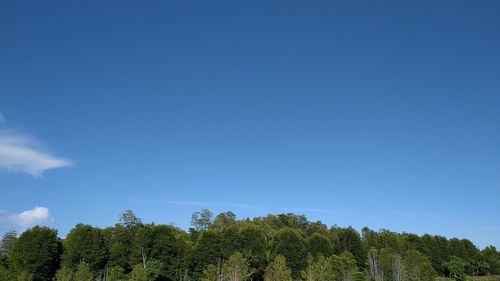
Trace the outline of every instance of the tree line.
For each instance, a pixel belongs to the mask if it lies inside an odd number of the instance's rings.
[[[422,236],[409,233],[398,233],[383,229],[375,231],[365,227],[360,233],[351,227],[327,226],[320,221],[312,222],[302,215],[282,214],[238,220],[232,212],[223,212],[214,217],[210,211],[204,210],[192,214],[192,228],[186,231],[171,225],[144,224],[131,210],[122,213],[119,222],[112,227],[100,228],[82,224],[76,225],[64,239],[58,238],[56,230],[39,226],[26,230],[19,236],[13,231],[5,234],[0,243],[0,281],[260,281],[433,281],[436,276],[450,277],[463,281],[469,276],[500,274],[500,253],[492,245],[481,250],[468,240],[426,234]]]

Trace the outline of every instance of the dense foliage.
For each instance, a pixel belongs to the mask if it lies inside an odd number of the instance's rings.
[[[437,276],[446,276],[462,281],[468,276],[500,274],[500,253],[492,246],[479,250],[470,240],[428,235],[420,236],[408,233],[397,233],[386,230],[374,231],[365,227],[360,233],[351,227],[345,228],[334,226],[329,228],[321,222],[310,222],[305,217],[292,214],[269,215],[252,219],[237,220],[232,212],[222,213],[215,217],[207,209],[192,215],[192,228],[187,232],[171,225],[144,224],[132,211],[124,212],[115,226],[102,229],[82,224],[76,225],[63,240],[57,237],[57,231],[44,227],[35,227],[26,231],[19,236],[14,232],[6,233],[0,243],[0,281],[130,281],[134,280],[155,281],[281,281],[301,280],[308,281],[432,281]]]

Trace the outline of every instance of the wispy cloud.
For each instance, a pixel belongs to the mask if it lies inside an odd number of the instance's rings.
[[[0,231],[14,230],[22,232],[27,229],[36,225],[45,225],[50,224],[54,219],[50,216],[49,209],[45,207],[34,207],[33,209],[24,211],[18,214],[6,211],[0,211]]]
[[[0,169],[10,172],[21,173],[25,173],[35,177],[41,177],[46,170],[70,166],[71,164],[70,160],[58,157],[53,154],[45,147],[35,137],[20,133],[13,129],[5,128],[6,120],[4,116],[0,113]]]
[[[492,225],[490,226],[485,226],[484,229],[487,230],[500,230],[500,226],[496,225]]]
[[[215,202],[193,201],[183,201],[161,200],[150,200],[146,199],[126,198],[122,198],[122,200],[132,201],[145,203],[173,205],[184,206],[210,207],[223,207],[243,209],[259,210],[263,209],[259,206],[251,205],[237,203],[221,202]]]

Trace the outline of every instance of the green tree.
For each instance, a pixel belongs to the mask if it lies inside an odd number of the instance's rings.
[[[147,270],[142,264],[137,264],[132,267],[132,270],[129,275],[128,281],[148,281]]]
[[[494,274],[500,274],[500,254],[496,249],[494,246],[489,246],[485,248],[484,248],[481,253],[481,258],[488,264],[489,268],[489,273]]]
[[[250,267],[255,269],[252,276],[252,280],[262,280],[262,278],[267,262],[268,253],[266,236],[263,230],[258,226],[253,223],[247,223],[240,228],[240,250],[244,257],[249,261]]]
[[[285,257],[277,255],[274,259],[274,261],[269,264],[265,270],[264,279],[264,281],[292,281],[291,271],[287,266]]]
[[[218,229],[222,229],[228,226],[233,225],[236,221],[236,217],[234,213],[230,211],[226,212],[224,212],[217,215],[213,222],[213,227],[217,228]]]
[[[306,269],[302,273],[302,280],[307,281],[329,281],[334,279],[334,275],[331,264],[324,256],[320,255],[315,258],[314,259],[312,255],[308,255],[307,261],[307,265]]]
[[[333,273],[334,280],[339,281],[353,281],[355,277],[358,270],[354,256],[349,252],[345,252],[340,255],[336,256],[332,256],[329,260]]]
[[[158,280],[162,278],[166,278],[166,273],[164,264],[158,260],[152,260],[148,261],[146,266],[147,276],[149,281],[154,281]]]
[[[200,212],[196,212],[192,214],[191,224],[193,228],[194,231],[199,232],[206,230],[212,225],[212,221],[213,213],[206,209],[204,209]]]
[[[287,263],[292,271],[292,277],[296,279],[300,278],[300,274],[305,267],[306,261],[304,257],[306,256],[306,248],[305,241],[303,235],[299,230],[290,228],[284,228],[275,233],[272,243],[272,252],[274,256],[280,255],[286,258]]]
[[[187,268],[186,259],[188,248],[188,239],[185,234],[179,229],[169,225],[145,225],[137,231],[133,241],[134,249],[131,261],[132,264],[142,263],[144,268],[149,261],[154,260],[162,261],[164,264],[164,271],[165,277],[171,280],[178,279],[179,271]]]
[[[332,237],[333,241],[335,241],[334,246],[334,250],[335,254],[339,255],[345,251],[352,253],[357,263],[358,267],[363,268],[365,265],[365,253],[360,235],[355,229],[351,227],[345,228],[334,227],[330,230]]]
[[[56,273],[55,277],[55,281],[73,281],[74,273],[72,270],[66,267],[61,267]]]
[[[373,248],[371,248],[368,252],[367,265],[369,280],[372,281],[380,281],[384,280],[384,272],[381,265],[379,253],[377,249]]]
[[[106,280],[107,281],[125,281],[126,279],[126,275],[124,269],[118,266],[114,266],[116,267],[111,267],[108,272],[108,274]]]
[[[120,224],[118,224],[114,227],[110,228],[104,230],[103,233],[109,253],[109,259],[108,266],[113,267],[120,267],[127,271],[131,271],[130,263],[132,259],[133,251],[134,232],[137,230],[132,231]]]
[[[225,259],[229,258],[232,254],[236,252],[241,250],[241,240],[242,240],[240,231],[239,230],[238,226],[234,225],[233,225],[223,228],[221,234],[221,244],[222,258]]]
[[[204,281],[220,281],[220,271],[215,265],[211,264],[210,263],[203,271],[203,276],[201,280]]]
[[[241,253],[237,252],[232,255],[229,258],[223,265],[223,271],[224,281],[247,281],[251,274],[251,270],[247,261]]]
[[[17,281],[30,281],[34,280],[33,278],[34,274],[30,272],[26,271],[22,271],[17,274]]]
[[[74,275],[74,281],[93,281],[93,274],[90,267],[86,262],[82,261],[78,266],[76,271]]]
[[[104,269],[108,258],[108,252],[104,242],[103,234],[101,229],[93,227],[89,225],[79,224],[70,231],[63,243],[64,247],[63,260],[63,265],[75,270],[83,261],[89,266],[91,271],[95,273],[99,272]]]
[[[436,275],[435,271],[432,266],[428,258],[416,250],[409,250],[404,255],[403,262],[405,270],[404,279],[406,281],[433,281]]]
[[[466,269],[467,263],[462,259],[458,257],[454,256],[449,260],[450,261],[444,263],[443,266],[448,270],[449,274],[449,276],[454,278],[459,281],[466,281],[467,277],[466,273]]]
[[[5,257],[7,258],[14,244],[17,239],[17,232],[15,231],[9,231],[4,234],[0,242],[0,254]]]
[[[192,276],[196,281],[202,277],[203,271],[209,264],[214,264],[222,259],[222,255],[221,242],[222,236],[220,231],[212,230],[208,230],[201,233],[193,249],[191,261]]]
[[[21,234],[21,235],[15,242],[10,251],[9,258],[10,269],[19,273],[24,272],[33,275],[33,281],[41,281],[50,280],[54,275],[59,265],[59,259],[61,248],[59,240],[57,236],[57,231],[46,227],[35,226]]]
[[[130,230],[132,230],[138,227],[142,226],[142,222],[140,218],[138,218],[132,210],[125,210],[120,216],[120,217],[119,221],[121,225]]]
[[[320,255],[327,257],[332,255],[333,253],[333,246],[331,242],[325,235],[317,233],[313,233],[310,237],[307,238],[307,251],[314,257],[316,257]]]

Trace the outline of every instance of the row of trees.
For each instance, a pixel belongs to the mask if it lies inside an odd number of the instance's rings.
[[[171,225],[144,224],[132,211],[124,212],[115,226],[103,229],[81,224],[76,225],[63,240],[58,238],[56,230],[37,226],[22,233],[19,237],[13,231],[5,234],[0,244],[0,281],[92,281],[137,280],[200,281],[245,281],[249,280],[282,281],[298,280],[315,281],[430,281],[437,275],[448,276],[462,280],[468,275],[500,274],[500,253],[492,246],[480,250],[467,239],[449,239],[439,236],[397,233],[386,230],[374,231],[364,227],[361,233],[350,227],[345,228],[334,226],[329,228],[319,221],[311,222],[305,217],[292,214],[269,215],[252,219],[237,220],[232,212],[222,213],[215,217],[207,209],[193,214],[191,228],[187,232]]]

